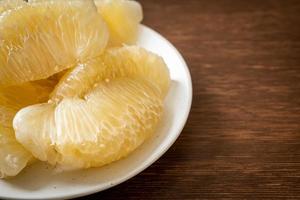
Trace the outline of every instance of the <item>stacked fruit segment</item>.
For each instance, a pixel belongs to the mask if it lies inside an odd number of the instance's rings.
[[[53,83],[47,80],[39,81],[28,83],[18,86],[13,86],[5,87],[0,89],[0,177],[13,176],[17,174],[26,166],[29,161],[33,160],[32,155],[20,144],[16,140],[14,131],[12,127],[12,121],[15,115],[21,108],[38,103],[46,101],[49,97],[50,92],[52,91]]]
[[[18,8],[18,7],[26,4],[27,3],[22,0],[1,0],[0,3],[0,15],[2,15],[2,13],[7,12],[5,11],[12,10]]]
[[[129,44],[134,44],[137,38],[139,23],[142,21],[143,17],[142,7],[138,2],[129,0],[95,0],[96,5],[100,14],[106,22],[108,26],[110,33],[110,37],[109,46],[119,46],[124,43]]]
[[[102,81],[109,81],[119,77],[126,77],[130,78],[141,77],[148,80],[158,87],[163,98],[167,92],[170,83],[169,72],[162,58],[137,46],[124,46],[124,47],[106,50],[102,55],[88,61],[88,62],[79,64],[77,67],[69,71],[65,76],[61,78],[60,82],[52,93],[51,95],[51,99],[56,101],[65,97],[70,97],[77,96],[82,98],[85,92],[89,90]]]
[[[162,102],[169,86],[169,76],[167,68],[161,58],[143,49],[136,47],[124,47],[119,49],[109,50],[102,55],[84,64],[80,64],[65,75],[61,80],[52,94],[52,99],[49,103],[30,106],[20,111],[13,120],[17,138],[32,154],[41,160],[60,165],[66,168],[84,168],[100,166],[122,158],[142,144],[153,132],[162,114]]]
[[[99,13],[106,23],[108,27],[110,35],[109,46],[120,46],[123,44],[134,44],[137,38],[139,25],[143,18],[143,13],[141,5],[137,2],[132,0],[95,0],[96,7]],[[61,1],[59,0],[29,0],[30,3],[40,3],[52,1]]]
[[[108,36],[108,32],[104,22],[97,12],[96,8],[92,0],[74,0],[72,1],[63,0],[59,1],[46,1],[22,5],[12,10],[2,13],[0,24],[0,39],[1,43],[0,60],[0,85],[11,85],[46,78],[65,69],[72,67],[79,61],[85,61],[101,53],[107,44]]]
[[[31,154],[21,145],[16,141],[13,129],[11,128],[4,127],[0,124],[0,178],[3,178],[9,176],[14,176],[18,174],[33,158]]]
[[[105,48],[108,37],[108,31],[103,21],[97,12],[96,8],[92,1],[58,1],[54,2],[50,1],[40,4],[29,4],[21,0],[4,0],[0,2],[0,112],[0,141],[1,145],[0,152],[0,173],[1,177],[12,176],[20,172],[32,158],[32,155],[26,150],[16,141],[14,132],[12,126],[12,121],[15,115],[21,108],[34,104],[48,101],[49,95],[56,83],[59,76],[52,77],[48,80],[34,81],[36,80],[49,77],[55,73],[71,67],[80,60],[88,59],[98,54]]]
[[[163,101],[169,87],[170,81],[169,71],[162,58],[137,46],[123,46],[123,44],[132,44],[136,42],[139,24],[143,16],[141,6],[136,1],[120,0],[86,0],[31,0],[27,3],[19,0],[0,0],[0,134],[0,177],[13,176],[17,174],[29,163],[35,158],[59,166],[64,169],[77,169],[103,166],[126,156],[142,144],[146,139],[152,135],[163,113]]]

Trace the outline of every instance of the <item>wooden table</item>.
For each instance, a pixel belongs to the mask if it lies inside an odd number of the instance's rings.
[[[171,41],[181,51],[189,66],[193,80],[194,93],[192,109],[188,122],[180,137],[167,153],[154,164],[139,175],[120,185],[108,190],[82,199],[154,199],[205,199],[228,198],[242,199],[277,198],[300,198],[300,0],[293,0],[185,0],[141,0],[145,14],[144,23],[155,29]]]

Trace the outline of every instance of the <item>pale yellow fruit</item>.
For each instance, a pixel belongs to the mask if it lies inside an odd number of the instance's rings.
[[[0,178],[6,178],[4,177],[14,176],[21,172],[21,171],[27,164],[33,160],[33,158],[31,154],[23,147],[17,142],[15,138],[14,131],[12,128],[7,128],[0,125]]]
[[[161,93],[162,97],[164,97],[169,89],[170,81],[169,71],[163,59],[155,54],[136,46],[124,46],[124,47],[108,50],[102,55],[83,64],[79,64],[75,69],[70,70],[61,80],[51,95],[51,100],[57,101],[66,97],[72,97],[76,96],[82,98],[84,94],[100,81],[108,81],[120,77],[134,78],[139,77],[148,80],[158,87]]]
[[[143,18],[143,13],[141,5],[137,1],[127,0],[95,0],[95,2],[99,12],[106,22],[108,26],[110,33],[110,46],[119,46],[124,43],[129,44],[134,44],[137,38],[139,25]]]
[[[98,11],[105,21],[108,26],[110,34],[109,46],[119,46],[123,44],[133,44],[136,42],[138,33],[139,25],[143,18],[143,13],[141,5],[137,1],[129,0],[94,0],[97,7]],[[46,2],[50,0],[29,0],[29,2]]]
[[[35,80],[44,79],[54,74],[74,66],[78,62],[83,62],[101,53],[107,44],[108,38],[108,31],[104,21],[98,13],[96,8],[92,0],[63,0],[59,1],[51,1],[28,3],[19,7],[3,13],[0,20],[0,85],[12,85]]]
[[[14,124],[17,140],[25,146],[35,157],[53,164],[58,164],[64,168],[84,168],[101,166],[126,156],[140,145],[153,133],[162,113],[162,103],[169,86],[170,78],[168,70],[162,58],[139,47],[121,47],[123,48],[109,50],[101,56],[91,60],[85,64],[81,64],[65,74],[52,94],[52,99],[47,103],[30,106],[19,111],[14,119]]]
[[[0,124],[6,127],[12,127],[12,121],[14,116],[18,111],[24,107],[35,104],[47,101],[52,90],[55,85],[55,83],[49,80],[43,80],[41,81],[31,82],[20,85],[15,86],[11,86],[0,88]]]
[[[65,98],[58,103],[49,103],[30,106],[19,111],[14,119],[14,128],[16,132],[17,140],[25,146],[33,155],[41,160],[46,161],[52,164],[59,164],[62,168],[69,169],[96,167],[104,165],[121,158],[127,155],[144,142],[154,131],[162,112],[162,101],[159,90],[146,80],[140,79],[118,78],[108,83],[104,82],[99,82],[97,86],[84,95],[84,99],[78,98]]]
[[[26,4],[26,2],[22,0],[0,0],[0,15],[5,12],[12,9],[16,8],[25,4]]]
[[[20,144],[16,141],[14,131],[12,127],[12,121],[15,115],[21,108],[38,103],[42,102],[47,101],[48,97],[54,86],[54,82],[47,80],[44,80],[35,82],[28,83],[17,86],[11,86],[3,88],[0,88],[0,178],[17,175],[28,163],[29,161],[33,160],[33,156]]]

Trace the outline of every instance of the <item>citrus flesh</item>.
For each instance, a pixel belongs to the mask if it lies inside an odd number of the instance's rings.
[[[31,82],[20,85],[4,87],[0,88],[0,124],[6,127],[12,127],[12,121],[14,116],[18,111],[24,107],[38,103],[44,102],[48,100],[50,94],[54,87],[55,83],[49,80],[44,80],[42,81]]]
[[[119,46],[123,44],[123,43],[128,44],[134,44],[137,38],[138,30],[139,25],[143,18],[143,13],[141,5],[138,2],[129,0],[94,0],[100,14],[106,22],[108,26],[110,33],[110,37],[109,46]]]
[[[153,133],[162,114],[163,101],[169,82],[169,75],[165,65],[161,58],[143,49],[136,47],[124,47],[118,50],[110,50],[86,64],[80,64],[65,75],[51,95],[51,100],[47,103],[30,106],[19,111],[14,119],[14,126],[17,140],[37,158],[55,165],[56,164],[66,169],[72,169],[94,167],[98,167],[117,160],[127,155],[143,143]],[[120,58],[119,63],[114,58]],[[156,79],[155,74],[160,74]]]
[[[99,13],[105,21],[108,27],[110,33],[109,46],[111,47],[116,46],[120,46],[123,44],[133,44],[136,42],[137,38],[139,25],[143,18],[143,13],[141,5],[137,1],[129,0],[94,0],[96,6]],[[29,0],[29,2],[46,2],[50,0]]]
[[[72,96],[82,97],[86,91],[94,87],[100,81],[109,81],[119,77],[127,77],[132,78],[139,77],[148,80],[158,87],[162,97],[167,93],[170,83],[169,71],[163,59],[155,54],[137,46],[123,46],[125,47],[111,49],[106,51],[100,56],[90,60],[86,63],[80,64],[75,68],[70,70],[66,75],[62,77],[51,95],[51,99],[55,101],[67,97],[74,97]]]
[[[21,108],[38,103],[46,101],[49,97],[49,95],[52,90],[54,85],[51,81],[47,80],[33,82],[15,86],[11,86],[3,88],[0,88],[0,148],[0,178],[14,176],[18,174],[30,161],[34,160],[32,155],[16,140],[14,131],[12,127],[12,122],[15,115]]]
[[[35,158],[59,166],[64,169],[76,169],[102,166],[125,157],[137,148],[148,138],[153,134],[163,113],[163,101],[168,91],[170,83],[170,77],[168,69],[162,58],[139,47],[122,45],[135,43],[137,39],[138,27],[143,17],[142,8],[138,2],[125,0],[60,0],[31,0],[27,3],[19,0],[0,0],[0,155],[0,178],[17,174],[29,163]]]
[[[22,0],[0,0],[0,15],[5,12],[16,8],[25,4],[26,4],[26,2]]]
[[[5,127],[1,125],[0,126],[0,147],[1,145],[0,152],[0,178],[8,177],[17,175],[29,162],[33,160],[32,156],[23,146],[19,144],[15,138],[14,130],[11,128]]]
[[[122,158],[140,145],[154,130],[162,112],[162,99],[161,101],[159,90],[147,81],[140,79],[119,78],[109,83],[103,82],[86,94],[84,99],[78,98],[65,98],[58,103],[49,103],[30,106],[19,111],[14,119],[14,127],[18,141],[24,145],[33,155],[41,160],[46,161],[52,164],[59,164],[62,168],[69,169],[84,168],[101,166]]]
[[[105,24],[98,12],[92,0],[63,0],[57,1],[34,2],[19,6],[9,11],[1,13],[0,26],[0,86],[19,84],[25,82],[48,78],[50,76],[73,66],[78,62],[87,60],[101,53],[107,44],[109,34]]]

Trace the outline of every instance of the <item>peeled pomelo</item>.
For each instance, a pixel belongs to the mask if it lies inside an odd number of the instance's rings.
[[[0,15],[3,15],[1,14],[12,9],[14,9],[25,4],[26,4],[26,2],[22,0],[0,0]]]
[[[123,43],[128,44],[133,44],[136,42],[138,31],[139,25],[143,18],[143,13],[141,5],[137,1],[127,0],[94,0],[99,12],[107,24],[110,32],[110,40],[109,42],[110,46],[119,46],[123,44]]]
[[[137,1],[129,0],[94,0],[99,13],[105,21],[108,27],[110,34],[109,46],[120,46],[123,44],[133,44],[136,42],[137,38],[139,25],[143,18],[143,13],[141,5]],[[50,0],[29,0],[29,2],[46,2]]]
[[[92,0],[63,0],[57,1],[32,2],[13,9],[9,12],[5,12],[0,20],[0,86],[12,85],[47,78],[52,75],[74,66],[78,62],[83,62],[101,53],[107,44],[108,38],[108,31]]]
[[[83,97],[85,92],[93,88],[100,81],[108,81],[120,77],[136,78],[137,77],[149,80],[151,82],[158,87],[163,98],[165,96],[169,88],[170,82],[170,78],[169,71],[163,59],[155,54],[148,51],[140,47],[134,46],[125,46],[120,48],[110,49],[106,51],[100,56],[90,60],[88,62],[79,64],[78,66],[66,73],[66,75],[62,77],[59,83],[51,95],[52,100],[75,96],[79,97]]]
[[[35,104],[47,101],[49,97],[49,95],[53,89],[55,83],[49,80],[40,80],[42,81],[31,82],[20,85],[4,87],[0,88],[0,124],[6,127],[12,127],[12,121],[15,115],[18,111],[24,107]]]
[[[31,82],[16,86],[11,86],[3,88],[0,88],[0,178],[17,175],[30,161],[34,160],[32,155],[16,140],[14,131],[12,127],[12,122],[15,115],[18,111],[24,107],[35,104],[47,101],[50,93],[54,87],[52,81],[46,80],[40,80],[42,81]]]
[[[63,168],[70,169],[97,167],[110,163],[126,156],[138,147],[149,137],[153,134],[163,111],[163,100],[169,86],[170,77],[166,66],[161,58],[141,48],[135,47],[125,47],[118,49],[107,50],[103,55],[78,66],[66,73],[51,96],[50,102],[27,107],[18,112],[13,122],[17,140],[37,158],[55,165],[57,164]]]
[[[40,104],[27,107],[18,112],[14,120],[14,128],[16,132],[17,140],[36,157],[43,161],[47,161],[53,165],[57,164],[66,169],[72,169],[94,167],[98,167],[119,159],[127,155],[135,149],[147,139],[154,131],[162,112],[162,101],[159,90],[150,83],[142,79],[138,79],[118,78],[108,83],[102,82],[96,87],[86,94],[84,99],[78,98],[65,98],[58,103],[52,103]]]
[[[5,127],[0,124],[0,147],[1,145],[0,152],[0,178],[6,178],[4,177],[14,176],[21,172],[21,171],[27,164],[33,160],[33,158],[31,154],[21,145],[16,141],[13,129]]]

